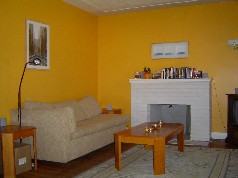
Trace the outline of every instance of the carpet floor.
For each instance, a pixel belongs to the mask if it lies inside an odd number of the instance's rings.
[[[87,178],[91,177],[98,178],[149,178],[153,177],[170,178],[171,177],[180,178],[238,178],[238,150],[222,149],[217,148],[197,147],[185,147],[185,151],[182,153],[177,150],[177,146],[169,145],[166,146],[166,161],[165,165],[166,169],[165,174],[161,175],[155,176],[153,170],[153,150],[149,150],[145,149],[142,145],[138,145],[122,153],[122,170],[118,172],[115,168],[115,162],[114,158],[111,159],[75,177],[76,178]]]

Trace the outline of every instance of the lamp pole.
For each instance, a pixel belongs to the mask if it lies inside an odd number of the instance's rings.
[[[19,126],[20,126],[22,125],[21,120],[21,87],[23,80],[25,71],[28,64],[40,65],[41,64],[41,60],[38,58],[36,58],[32,61],[34,62],[27,62],[24,67],[24,68],[20,82],[18,93],[18,118]]]

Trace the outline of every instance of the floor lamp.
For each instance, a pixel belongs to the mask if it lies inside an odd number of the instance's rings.
[[[18,118],[19,126],[23,125],[21,123],[21,87],[25,71],[28,64],[39,65],[41,64],[41,60],[38,58],[36,58],[32,61],[34,62],[27,62],[25,65],[22,75],[19,87],[18,94]]]

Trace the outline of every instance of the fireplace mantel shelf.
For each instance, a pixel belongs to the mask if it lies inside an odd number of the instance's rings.
[[[129,82],[132,83],[176,83],[174,82],[181,83],[188,83],[186,82],[190,83],[195,82],[193,83],[200,82],[211,82],[212,80],[212,78],[203,78],[199,79],[129,79]]]

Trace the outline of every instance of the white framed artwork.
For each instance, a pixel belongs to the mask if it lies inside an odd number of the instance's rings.
[[[188,57],[188,42],[178,42],[176,43],[166,43],[156,44],[152,44],[151,49],[151,55],[152,59],[169,58],[184,58]]]
[[[41,64],[39,65],[35,65],[31,63],[27,64],[27,68],[41,69],[49,69],[50,67],[50,58],[49,43],[50,45],[49,36],[49,30],[50,30],[48,25],[30,20],[26,20],[26,62],[32,62],[33,62],[35,58],[37,58],[41,60]]]

